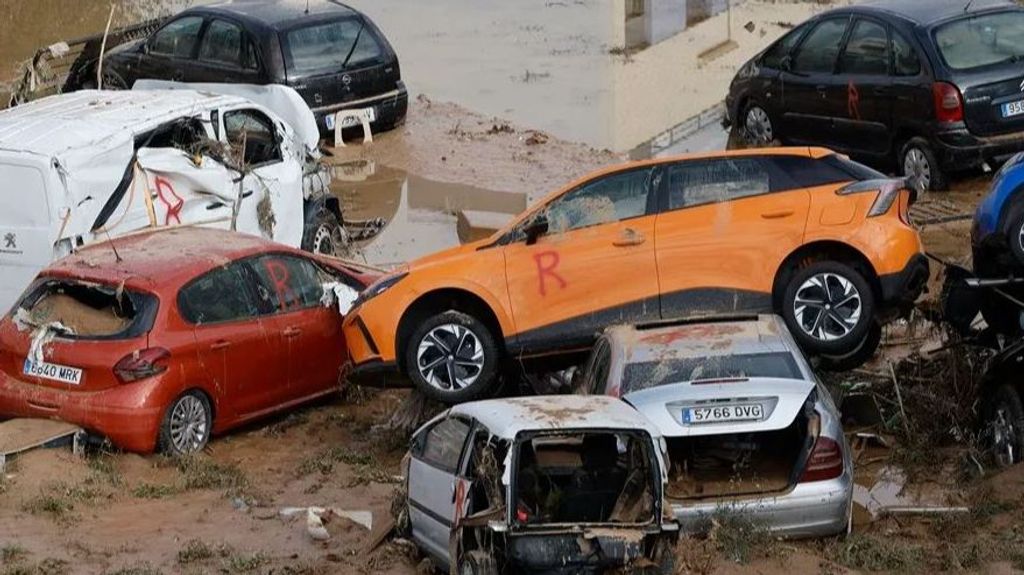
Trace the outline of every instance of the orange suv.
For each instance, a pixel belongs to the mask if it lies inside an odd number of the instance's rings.
[[[918,232],[909,225],[908,210],[915,197],[910,187],[823,148],[773,148],[686,156],[630,163],[593,173],[548,196],[490,238],[425,257],[367,287],[343,325],[356,376],[400,368],[425,394],[449,404],[470,400],[492,391],[504,369],[526,360],[544,360],[549,368],[587,349],[605,326],[621,323],[645,323],[711,314],[780,313],[803,348],[835,367],[857,365],[872,355],[878,345],[881,323],[909,309],[925,287],[929,273]]]

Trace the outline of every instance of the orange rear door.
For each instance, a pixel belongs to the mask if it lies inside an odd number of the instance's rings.
[[[662,211],[657,218],[655,236],[661,295],[661,316],[666,319],[706,313],[742,313],[770,311],[772,286],[776,272],[783,259],[802,244],[810,200],[808,192],[802,189],[789,190],[792,180],[760,156],[680,161],[668,167],[661,199]]]
[[[654,250],[655,238],[654,194],[650,190],[656,186],[661,169],[648,167],[604,175],[558,197],[539,212],[548,218],[549,231],[529,246],[522,234],[504,248],[508,287],[518,337],[511,344],[512,351],[532,352],[589,346],[600,329],[613,323],[659,318],[657,273]]]

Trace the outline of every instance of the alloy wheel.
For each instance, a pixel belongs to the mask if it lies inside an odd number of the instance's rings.
[[[748,143],[758,145],[763,145],[770,144],[774,139],[774,134],[771,120],[767,112],[762,108],[758,106],[753,106],[747,112],[744,125],[745,132]]]
[[[995,412],[993,420],[990,425],[990,431],[992,435],[992,441],[993,453],[1000,467],[1006,467],[1014,464],[1020,456],[1015,441],[1016,431],[1005,405],[1000,405]]]
[[[919,192],[924,192],[930,188],[931,180],[931,165],[924,151],[916,147],[908,150],[904,158],[904,175],[914,177],[917,183]]]
[[[438,326],[429,331],[420,342],[417,351],[417,367],[424,380],[434,387],[446,391],[457,391],[472,385],[483,371],[485,360],[484,350],[478,337],[469,329],[461,325],[451,323]]]
[[[794,315],[801,329],[808,335],[820,341],[833,341],[849,335],[861,321],[862,309],[861,295],[854,284],[848,279],[836,273],[821,273],[808,278],[798,289],[793,304]]]
[[[316,230],[312,243],[313,253],[317,254],[333,256],[335,253],[335,248],[334,235],[331,230],[331,226],[322,223]]]
[[[179,453],[188,454],[197,451],[205,445],[208,437],[208,427],[206,407],[200,399],[193,395],[185,395],[173,407],[170,419],[170,438],[174,447]]]

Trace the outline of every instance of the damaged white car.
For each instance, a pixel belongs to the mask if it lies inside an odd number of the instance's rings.
[[[456,406],[426,424],[414,434],[407,468],[408,514],[413,540],[440,565],[454,573],[484,575],[516,573],[587,574],[618,568],[637,573],[674,574],[674,546],[679,526],[663,518],[664,444],[656,428],[628,405],[612,398],[573,396],[543,396],[473,402]]]
[[[7,310],[29,282],[44,266],[82,246],[146,228],[187,224],[238,230],[311,251],[330,254],[344,237],[340,205],[328,191],[329,173],[319,164],[318,135],[312,114],[298,95],[288,87],[228,86],[214,94],[215,85],[205,85],[203,91],[150,84],[131,91],[86,91],[49,97],[0,112],[0,264],[6,271],[0,286],[0,309]]]
[[[652,420],[666,440],[670,464],[666,497],[683,532],[699,532],[709,528],[715,513],[741,513],[780,536],[803,537],[834,535],[849,530],[852,510],[853,478],[852,458],[837,409],[827,389],[819,381],[780,317],[768,315],[747,320],[706,322],[647,328],[620,326],[610,328],[600,337],[576,382],[579,391],[620,397]]]

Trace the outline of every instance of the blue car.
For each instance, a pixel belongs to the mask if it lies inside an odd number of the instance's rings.
[[[972,232],[972,242],[975,273],[982,277],[1005,277],[1011,274],[1020,275],[1024,270],[1024,153],[1019,153],[1004,164],[996,176],[989,194],[981,201],[976,212]]]

